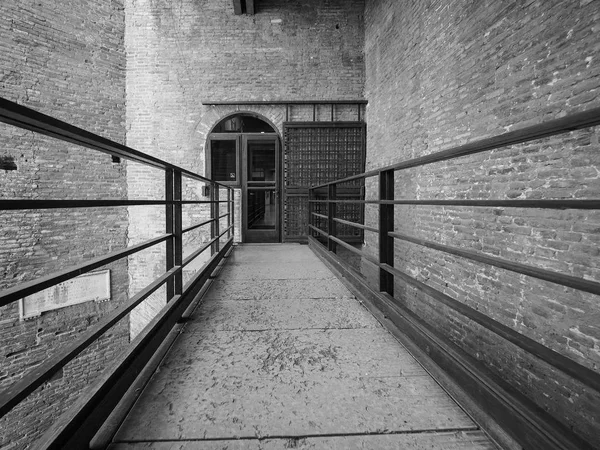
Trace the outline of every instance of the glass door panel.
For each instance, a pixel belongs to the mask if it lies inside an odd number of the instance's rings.
[[[245,182],[244,229],[244,242],[280,242],[280,236],[279,173],[278,140],[276,136],[244,136],[243,147],[245,152],[244,165]]]
[[[266,141],[254,141],[248,140],[247,146],[248,158],[248,172],[247,177],[249,184],[259,184],[274,185],[276,180],[276,159],[274,142]]]
[[[274,190],[253,189],[249,188],[248,193],[248,204],[247,213],[248,229],[259,230],[275,230],[277,223],[277,210]]]
[[[227,138],[210,138],[210,175],[214,181],[236,184],[239,183],[238,174],[238,155],[237,148],[238,138],[225,137]]]

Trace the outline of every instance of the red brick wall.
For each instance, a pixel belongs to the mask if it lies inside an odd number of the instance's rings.
[[[369,124],[367,168],[376,168],[600,105],[600,42],[597,38],[600,3],[591,1],[393,1],[366,1],[365,20],[365,46],[367,118]],[[403,242],[396,241],[396,267],[594,371],[600,371],[600,304],[597,297]],[[599,129],[587,130],[412,170],[397,175],[397,198],[446,199],[529,199],[598,198],[600,193]],[[403,233],[600,282],[600,212],[586,212],[490,208],[397,206],[396,228]],[[395,291],[402,302],[449,340],[477,358],[544,409],[593,443],[600,432],[600,395],[548,367],[410,287],[398,284]],[[367,235],[367,249],[377,250],[376,236]],[[368,193],[375,197],[377,185],[371,180]]]
[[[208,133],[219,120],[236,111],[236,106],[202,106],[202,100],[293,100],[352,99],[361,98],[364,84],[363,33],[363,0],[329,1],[307,0],[290,2],[282,0],[260,0],[255,15],[234,15],[231,0],[195,0],[169,1],[127,0],[127,110],[128,144],[196,172],[205,173],[204,147]],[[157,208],[145,208],[144,219],[131,218],[130,233],[132,239],[141,239],[161,233],[164,228],[163,212]],[[129,192],[132,197],[148,194],[162,196],[163,186],[157,183],[150,187],[143,180],[151,177],[145,169],[128,167]],[[143,285],[151,274],[164,269],[164,263],[130,258],[130,270],[135,280],[134,290]],[[243,106],[243,110],[259,114],[273,123],[281,134],[281,125],[285,118],[285,108],[281,106]],[[138,329],[164,302],[164,295],[160,294],[132,315],[132,332]],[[200,207],[186,207],[184,220],[188,225],[200,221],[208,213]],[[312,120],[312,107],[295,107],[291,113],[294,120]],[[199,232],[185,237],[188,249],[208,240],[208,232]],[[355,120],[357,108],[339,107],[337,120]],[[188,199],[200,198],[200,185],[185,190]],[[318,112],[327,121],[329,108]],[[237,209],[236,218],[242,217]]]
[[[61,0],[7,0],[0,2],[0,96],[40,111],[119,142],[125,142],[125,90],[124,15],[122,1],[76,2]],[[126,245],[127,217],[125,208],[65,211],[59,210],[0,213],[0,290],[123,247]],[[3,125],[0,129],[0,156],[15,162],[17,170],[0,170],[0,198],[57,199],[125,198],[127,194],[125,181],[126,164],[113,164],[109,156]],[[20,322],[17,303],[0,310],[0,388],[4,389],[76,336],[125,299],[128,285],[127,266],[124,262],[110,265],[112,282],[112,300],[104,303],[90,302],[44,313],[38,318]],[[0,447],[8,449],[25,448],[64,410],[128,341],[128,324],[122,323],[101,339],[99,343],[64,369],[53,381],[47,383],[0,422]]]

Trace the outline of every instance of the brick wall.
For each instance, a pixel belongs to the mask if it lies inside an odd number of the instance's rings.
[[[363,39],[363,0],[329,1],[307,0],[291,2],[280,0],[260,0],[255,15],[234,15],[232,2],[228,0],[193,0],[171,1],[127,0],[127,137],[128,145],[202,174],[205,169],[204,147],[208,133],[218,121],[237,110],[235,106],[202,106],[202,100],[351,99],[361,98],[364,82]],[[131,218],[129,238],[142,240],[164,231],[162,210],[146,208],[143,219]],[[143,181],[151,176],[147,170],[129,165],[128,170],[129,196],[153,195],[162,196],[163,188],[159,183],[149,186]],[[129,260],[133,291],[146,284],[152,274],[165,270],[163,262],[153,263],[134,257]],[[165,301],[164,294],[160,293],[132,314],[132,332],[140,328]],[[275,125],[280,134],[286,110],[283,106],[243,106],[242,110],[259,114]],[[184,223],[192,224],[207,216],[207,210],[199,207],[185,207]],[[190,249],[207,240],[208,231],[199,231],[185,238],[185,247]],[[312,120],[312,107],[295,107],[291,112],[293,120]],[[201,198],[201,185],[184,190],[188,199]],[[355,117],[355,113],[339,107],[338,118]],[[327,118],[328,109],[318,113]],[[236,218],[242,217],[238,208]]]
[[[125,142],[125,92],[124,15],[122,1],[7,0],[0,2],[0,96],[40,111],[119,142]],[[26,211],[2,214],[0,218],[0,290],[125,246],[127,227],[126,208],[111,209]],[[114,164],[109,156],[7,126],[0,126],[0,160],[9,161],[11,170],[0,169],[0,198],[61,199],[126,198],[126,164]],[[128,282],[126,261],[110,265],[112,301],[100,303],[90,302],[44,313],[39,317],[21,322],[16,303],[0,310],[0,388],[4,389],[22,377],[27,371],[41,362],[123,301],[126,296]],[[0,421],[0,447],[7,449],[24,448],[36,439],[61,412],[74,401],[82,390],[128,341],[128,324],[123,322]]]
[[[592,1],[422,1],[366,1],[365,18],[365,47],[367,115],[369,125],[367,168],[376,168],[600,105],[600,42],[597,38],[600,3]],[[597,297],[403,242],[396,241],[396,267],[590,369],[600,371],[600,305]],[[599,129],[587,130],[412,170],[397,175],[397,198],[446,199],[531,199],[598,198],[600,193]],[[600,282],[600,212],[588,212],[490,208],[397,206],[396,228],[403,233]],[[450,341],[467,351],[544,409],[592,443],[600,433],[600,394],[575,382],[408,286],[397,284],[395,296]],[[367,249],[376,252],[377,237],[366,234]],[[369,181],[368,195],[377,196],[377,182]]]

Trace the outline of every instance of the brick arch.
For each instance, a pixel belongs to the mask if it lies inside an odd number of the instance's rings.
[[[206,150],[209,136],[217,125],[222,121],[230,117],[240,114],[250,115],[264,121],[274,129],[280,143],[280,151],[283,151],[282,147],[283,143],[282,138],[282,130],[284,114],[280,112],[278,108],[274,105],[265,106],[257,105],[257,107],[253,109],[240,109],[237,107],[228,107],[229,111],[219,115],[217,119],[210,122],[203,120],[203,126],[206,124],[211,123],[210,127],[205,131],[201,137],[203,141],[203,146],[201,149],[204,163],[206,163]],[[214,119],[216,111],[213,110],[211,116]]]
[[[230,116],[237,114],[249,114],[259,118],[270,124],[276,131],[281,138],[283,123],[285,119],[285,105],[257,105],[241,109],[233,105],[218,105],[216,106],[205,107],[204,113],[196,123],[193,129],[193,133],[198,140],[199,135],[205,139],[215,126],[222,120]]]
[[[195,124],[191,132],[190,141],[198,143],[198,151],[196,155],[197,160],[194,169],[203,174],[205,169],[204,162],[206,159],[206,144],[210,133],[219,122],[228,117],[237,114],[250,114],[263,120],[275,129],[281,144],[282,140],[283,123],[285,120],[285,105],[252,105],[240,110],[240,106],[230,105],[215,105],[213,106],[205,106],[200,118]]]
[[[271,126],[275,131],[281,139],[281,133],[280,129],[272,120],[260,113],[250,110],[237,110],[222,117],[217,121],[214,122],[209,132],[210,135],[216,126],[222,121],[230,117],[238,115],[247,115],[255,117],[265,122]]]

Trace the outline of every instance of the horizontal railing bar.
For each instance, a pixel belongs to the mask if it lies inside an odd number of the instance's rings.
[[[223,219],[222,218],[230,216],[230,213],[226,213],[222,214],[220,217],[219,215],[219,219]]]
[[[235,226],[231,225],[230,226],[226,228],[220,233],[218,237],[220,238],[221,237],[227,233],[229,231],[235,228],[233,227]]]
[[[183,258],[182,267],[185,267],[190,263],[197,257],[209,248],[212,247],[210,246],[220,238],[218,237],[214,237],[203,246],[197,250],[193,252],[187,257],[184,260]]]
[[[397,269],[386,264],[379,264],[381,268],[406,282],[457,312],[463,315],[547,363],[595,390],[600,392],[600,375],[594,371],[554,351],[526,336],[461,302]]]
[[[187,227],[182,229],[182,233],[185,233],[201,227],[205,225],[209,224],[217,220],[215,219],[210,219],[203,222]]]
[[[391,170],[398,171],[453,159],[499,148],[519,144],[546,137],[600,125],[600,108],[594,108],[589,110],[568,115],[563,117],[491,137],[479,140],[427,155],[415,158],[372,171],[312,187],[318,188],[353,180],[377,175],[382,172]]]
[[[323,200],[313,199],[308,202],[317,203],[364,204],[383,204],[406,205],[457,206],[490,207],[505,207],[535,209],[571,209],[594,210],[600,209],[600,200],[576,200],[572,199],[560,200],[413,200],[409,199],[405,200]]]
[[[501,258],[489,256],[476,252],[445,245],[395,232],[390,232],[389,236],[440,251],[508,270],[514,272],[575,289],[593,294],[600,295],[600,283],[544,269],[506,260]]]
[[[325,237],[325,238],[330,239],[346,248],[355,253],[363,257],[370,262],[378,266],[379,266],[379,262],[372,256],[357,249],[351,245],[340,239],[314,226],[309,224],[308,227],[319,233]]]
[[[487,207],[500,207],[552,209],[600,209],[600,200],[577,200],[573,199],[557,200],[542,200],[393,200],[381,201],[381,204],[418,205],[462,206]]]
[[[334,236],[330,235],[328,238],[333,241],[349,250],[350,251],[362,257],[376,265],[380,265],[376,258],[372,256],[357,249],[351,245],[340,239]]]
[[[312,199],[308,201],[311,203],[316,203],[327,204],[331,203],[350,204],[378,204],[381,202],[378,200],[326,200]]]
[[[204,246],[190,254],[187,258],[184,259],[182,263],[182,267],[186,266],[194,259],[209,248],[213,244],[221,238],[225,234],[234,227],[230,226],[224,230],[220,235],[213,238],[204,245]]]
[[[470,155],[507,146],[515,145],[559,134],[600,125],[600,107],[585,111],[571,114],[564,117],[545,122],[466,144],[389,166],[382,170],[401,170]]]
[[[111,311],[77,338],[75,342],[48,359],[44,363],[32,370],[23,378],[0,394],[0,417],[4,416],[36,389],[49,379],[59,370],[76,357],[99,337],[112,327],[143,301],[147,298],[178,272],[182,270],[181,265],[173,268],[158,278],[134,296],[126,303]]]
[[[318,217],[324,219],[328,219],[328,216],[323,214],[313,212],[312,215],[316,217]]]
[[[218,188],[233,190],[231,186],[223,184],[219,182],[203,176],[191,171],[184,169],[184,172],[181,172],[182,178],[186,178],[204,183],[207,185],[216,185],[220,187]],[[197,178],[200,177],[201,179]]]
[[[336,191],[337,195],[356,195],[361,191],[362,186],[345,187],[338,186]],[[307,187],[303,188],[297,188],[286,186],[286,195],[291,196],[304,196],[308,194],[311,188]],[[318,188],[315,192],[319,195],[327,195],[328,191],[326,188]]]
[[[324,236],[324,237],[329,238],[329,234],[323,230],[320,229],[314,226],[309,224],[308,227],[319,233]]]
[[[14,301],[35,293],[47,288],[115,261],[165,241],[173,236],[169,233],[141,243],[80,264],[31,281],[0,292],[0,306],[4,306]]]
[[[179,172],[190,178],[227,187],[192,172],[131,148],[69,124],[65,122],[3,98],[0,98],[0,121],[21,128],[29,130],[55,138],[143,164],[162,169],[171,169]]]
[[[341,219],[337,218],[332,219],[338,223],[343,224],[368,231],[374,232],[378,232],[380,231],[376,228],[368,226],[354,222]]]
[[[206,100],[202,101],[202,105],[212,106],[213,105],[231,106],[240,105],[310,105],[315,104],[324,105],[322,104],[353,105],[359,104],[363,105],[368,103],[368,101],[364,99],[346,100],[326,100],[321,99],[313,101],[307,100],[249,100],[227,101],[222,101]]]
[[[370,171],[358,174],[341,179],[319,185],[311,186],[310,189],[318,189],[325,188],[332,184],[341,184],[356,180],[368,178],[378,176],[382,170],[380,169],[375,169]]]
[[[173,200],[165,203],[168,204],[178,204],[182,205],[191,204],[223,204],[228,203],[227,200]]]
[[[111,207],[128,206],[149,205],[200,204],[210,204],[215,202],[209,201],[161,200],[25,200],[18,200],[0,200],[0,210],[21,210],[44,209],[77,208],[100,207]]]

